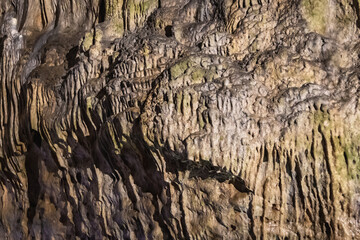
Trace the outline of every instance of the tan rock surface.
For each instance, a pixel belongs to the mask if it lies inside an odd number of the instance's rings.
[[[360,239],[360,109],[359,105],[360,7],[358,0],[219,0],[159,0],[45,0],[37,1],[3,0],[0,5],[0,235],[5,239]]]

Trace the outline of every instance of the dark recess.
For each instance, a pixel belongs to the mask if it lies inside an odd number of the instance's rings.
[[[40,189],[41,187],[38,180],[39,176],[39,167],[37,155],[38,155],[38,151],[36,151],[36,146],[33,145],[27,155],[25,161],[25,165],[26,173],[28,180],[28,193],[27,191],[29,202],[29,207],[27,212],[27,216],[29,220],[28,225],[29,229],[31,229],[31,226],[36,213],[36,208],[40,193]]]
[[[105,0],[100,0],[99,7],[99,23],[103,22],[105,21],[106,13],[106,7]]]
[[[353,6],[355,10],[357,16],[356,25],[359,29],[360,27],[360,11],[359,4],[358,0],[353,0]]]
[[[71,67],[75,66],[78,61],[77,54],[78,50],[78,46],[74,46],[76,47],[71,48],[69,52],[66,55],[67,62],[68,64],[68,68],[73,68]]]
[[[28,4],[29,6],[28,0],[25,0],[24,3],[22,17],[20,22],[19,29],[18,31],[20,32],[24,26],[27,16],[28,12]]]
[[[0,56],[2,56],[4,47],[4,42],[7,36],[5,35],[4,37],[0,38]]]
[[[263,162],[268,162],[269,158],[268,159],[269,155],[266,145],[264,148],[264,153]]]
[[[173,37],[174,35],[173,31],[173,27],[171,26],[166,26],[165,29],[165,35],[168,37]]]
[[[76,175],[77,182],[81,184],[82,182],[82,177],[80,172],[79,171]]]
[[[35,131],[32,131],[33,141],[36,145],[36,146],[40,148],[41,146],[42,139],[41,138],[41,134],[40,136],[39,132]]]

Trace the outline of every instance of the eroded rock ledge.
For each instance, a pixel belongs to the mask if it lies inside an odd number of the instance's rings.
[[[3,0],[0,5],[0,236],[9,239],[333,239],[360,239],[360,184],[359,29],[360,6],[358,0],[158,0],[43,0],[37,1]]]

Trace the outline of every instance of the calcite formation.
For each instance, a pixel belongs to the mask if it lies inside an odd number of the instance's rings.
[[[40,0],[0,0],[0,238],[5,239],[360,239],[360,38],[360,6],[357,0]]]

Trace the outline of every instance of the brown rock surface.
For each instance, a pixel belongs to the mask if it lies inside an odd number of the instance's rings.
[[[357,0],[126,0],[1,0],[0,8],[0,238],[9,239],[360,239],[360,58],[360,6]]]

